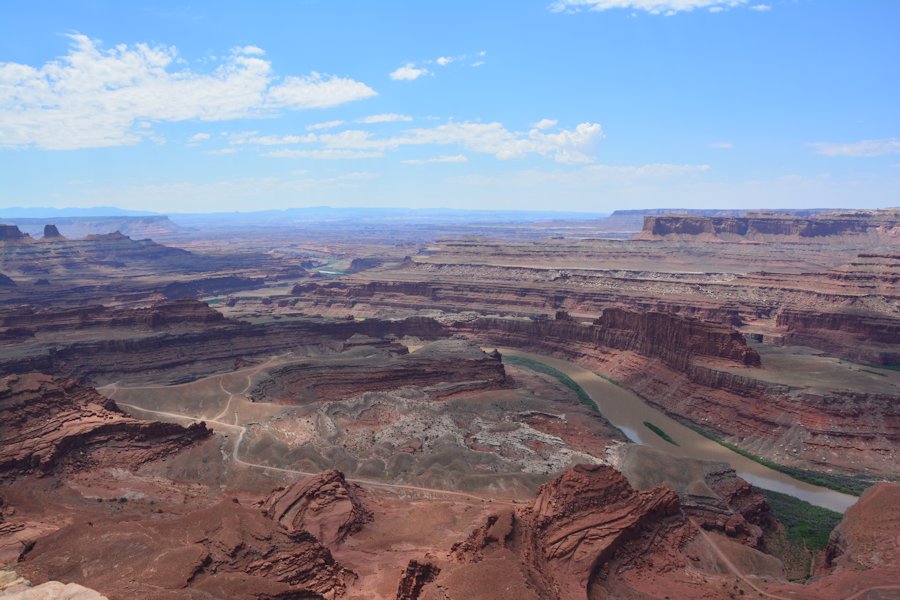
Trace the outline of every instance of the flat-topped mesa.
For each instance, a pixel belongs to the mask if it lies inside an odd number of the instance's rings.
[[[895,240],[900,233],[900,212],[895,209],[868,211],[851,211],[820,214],[806,217],[762,212],[749,212],[742,216],[707,216],[676,214],[645,216],[643,230],[633,238],[638,240],[689,239],[732,241],[764,241],[773,240],[796,241],[810,241],[820,238],[847,237],[870,237],[884,239],[888,241]]]
[[[349,536],[361,530],[364,525],[372,520],[373,514],[363,505],[363,491],[358,485],[347,482],[342,472],[332,469],[296,482],[289,486],[275,489],[262,504],[266,514],[290,532],[309,531],[323,544],[330,547],[341,543]]]
[[[250,390],[249,396],[256,401],[280,402],[292,404],[306,404],[314,402],[344,400],[366,392],[384,391],[410,387],[419,387],[435,399],[443,399],[459,394],[503,387],[508,383],[502,361],[484,352],[471,341],[463,339],[450,339],[433,342],[410,354],[401,354],[376,346],[355,346],[349,351],[320,360],[299,362],[274,368]]]
[[[49,240],[54,239],[65,239],[59,231],[56,225],[50,224],[44,225],[43,235],[43,239]]]
[[[18,227],[14,225],[8,225],[0,224],[0,241],[18,241],[28,237],[27,235],[22,233]]]
[[[173,454],[210,436],[212,432],[202,423],[185,427],[172,423],[139,421],[121,412],[113,401],[104,397],[91,388],[81,386],[72,380],[62,381],[40,373],[21,374],[0,378],[0,420],[3,424],[0,434],[0,479],[29,474],[43,475],[64,468],[79,470],[103,466],[135,469],[141,465]]]

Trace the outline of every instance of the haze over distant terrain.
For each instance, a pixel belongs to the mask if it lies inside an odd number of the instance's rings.
[[[4,5],[0,29],[0,206],[90,207],[104,205],[169,213],[272,209],[303,206],[440,207],[608,212],[622,208],[681,207],[883,207],[898,204],[898,72],[900,4],[892,2],[855,2],[723,0],[575,0],[504,3],[284,3],[269,11],[234,2],[154,2],[140,7],[102,0],[88,4],[33,2]]]

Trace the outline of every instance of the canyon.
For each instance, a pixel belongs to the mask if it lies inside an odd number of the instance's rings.
[[[900,426],[900,241],[896,209],[880,211],[786,211],[622,212],[607,219],[494,221],[407,217],[331,219],[289,227],[282,222],[129,217],[10,220],[0,233],[0,552],[8,578],[0,577],[0,597],[65,587],[107,598],[394,598],[406,600],[469,598],[720,598],[724,597],[861,598],[896,592]]]

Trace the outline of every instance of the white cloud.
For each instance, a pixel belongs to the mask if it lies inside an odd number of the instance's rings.
[[[256,46],[248,45],[241,48],[236,48],[232,50],[233,54],[257,55],[261,56],[266,54],[264,50]]]
[[[535,128],[527,132],[515,132],[507,130],[501,123],[465,123],[450,123],[429,129],[415,129],[407,132],[407,143],[428,144],[459,145],[469,151],[492,154],[498,159],[505,160],[523,157],[531,153],[553,158],[556,162],[565,163],[591,162],[590,153],[594,144],[604,137],[600,124],[584,123],[580,124],[573,130],[563,130],[558,133],[549,134]]]
[[[589,165],[584,168],[583,172],[605,179],[623,179],[630,180],[663,179],[675,177],[680,177],[692,174],[709,172],[711,166],[704,164],[699,165],[660,163],[653,163],[636,166],[610,165]]]
[[[759,5],[754,5],[750,7],[751,10],[758,11],[762,12],[771,10],[772,7],[770,5],[762,4],[757,4]]]
[[[337,127],[345,124],[345,121],[341,120],[332,120],[330,121],[322,122],[310,125],[305,128],[310,131],[315,131],[329,129]]]
[[[315,142],[318,138],[315,134],[311,133],[304,135],[262,136],[245,138],[245,137],[236,138],[232,140],[232,144],[236,145],[249,144],[256,144],[265,146],[298,144]]]
[[[745,5],[748,0],[556,0],[550,6],[550,10],[554,12],[579,12],[583,10],[596,11],[604,11],[614,9],[623,9],[648,12],[650,14],[671,16],[680,12],[688,12],[697,9],[708,9],[712,12],[719,12],[725,9]]]
[[[320,150],[279,150],[266,153],[265,156],[277,158],[303,158],[332,160],[355,159],[378,158],[385,156],[383,152],[375,151],[359,151],[351,150],[324,149]]]
[[[555,127],[558,123],[558,121],[554,119],[550,119],[544,118],[537,122],[533,125],[534,129],[543,130],[549,129]]]
[[[453,57],[449,57],[441,56],[435,60],[436,63],[441,66],[445,66],[451,63],[455,60]]]
[[[485,64],[485,61],[481,60],[479,60],[472,63],[471,64],[472,67],[479,67]]]
[[[900,154],[900,140],[893,138],[886,139],[866,140],[850,143],[813,143],[809,145],[815,149],[818,154],[826,156],[869,157],[875,157],[896,154]]]
[[[412,159],[402,160],[401,162],[405,164],[416,165],[440,163],[461,163],[469,161],[466,156],[460,154],[458,155],[447,155],[424,159]]]
[[[731,149],[735,146],[729,142],[715,142],[708,145],[712,148],[719,149]]]
[[[207,152],[208,155],[216,156],[233,154],[237,152],[237,148],[231,147],[227,147],[223,148],[217,149]]]
[[[286,77],[282,83],[270,88],[267,100],[267,104],[271,106],[298,109],[321,108],[331,107],[353,101],[367,98],[377,95],[375,91],[363,83],[347,78],[325,75],[313,71],[312,75],[299,77],[294,76]]]
[[[373,124],[391,122],[408,122],[413,120],[412,117],[405,115],[393,113],[385,113],[383,114],[379,114],[367,116],[356,120],[357,123],[368,124]]]
[[[303,135],[260,136],[255,132],[234,133],[229,140],[232,145],[254,144],[262,146],[304,144],[317,146],[308,150],[289,150],[267,153],[266,156],[310,158],[372,158],[405,146],[434,145],[457,146],[471,152],[490,154],[501,160],[522,158],[528,155],[544,156],[560,163],[591,163],[593,146],[604,137],[600,124],[582,123],[572,130],[561,130],[555,133],[548,133],[536,127],[528,131],[510,131],[498,122],[488,123],[450,122],[435,127],[410,129],[391,137],[376,137],[371,131],[357,130],[346,130],[334,133],[311,133]]]
[[[280,81],[273,73],[269,62],[258,57],[261,49],[251,46],[237,49],[211,73],[197,73],[184,66],[174,47],[120,44],[109,50],[100,49],[98,41],[75,33],[68,54],[39,68],[17,63],[0,63],[0,147],[36,146],[43,149],[70,149],[126,145],[153,138],[152,123],[193,120],[218,121],[268,115],[281,109],[292,110],[329,107],[374,96],[376,92],[366,85],[352,79],[316,73],[301,77],[289,76]]]
[[[197,133],[189,138],[189,142],[193,143],[197,143],[203,141],[209,140],[212,136],[208,133]]]
[[[428,69],[423,67],[422,68],[416,67],[415,63],[407,63],[407,64],[393,71],[389,75],[392,80],[414,80],[422,76],[430,73]]]

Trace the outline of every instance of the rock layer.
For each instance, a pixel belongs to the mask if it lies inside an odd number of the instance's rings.
[[[486,523],[453,548],[453,556],[462,563],[477,563],[501,555],[514,556],[524,563],[530,580],[540,598],[576,599],[592,597],[592,589],[602,587],[610,572],[641,571],[663,572],[686,565],[681,549],[692,535],[692,526],[681,513],[676,493],[664,486],[637,493],[620,473],[610,467],[579,465],[565,471],[559,478],[542,486],[531,508],[501,511],[489,517]]]
[[[263,506],[267,515],[292,533],[305,530],[313,533],[320,542],[330,547],[341,543],[349,536],[357,532],[373,518],[372,513],[362,504],[363,492],[359,486],[347,482],[342,472],[333,469],[299,481],[287,487],[278,488],[269,495]]]
[[[287,531],[256,510],[226,501],[181,517],[133,522],[126,529],[116,522],[76,523],[40,540],[20,558],[19,571],[33,581],[59,580],[76,582],[102,591],[113,597],[159,597],[182,599],[211,596],[241,599],[278,598],[337,598],[342,596],[352,575],[335,562],[329,551],[306,531]],[[116,556],[117,568],[109,568],[110,556]]]
[[[738,217],[680,215],[644,216],[643,231],[634,239],[662,239],[701,236],[707,240],[737,240],[768,241],[774,238],[790,239],[801,241],[816,238],[866,236],[891,238],[900,235],[900,211],[890,209],[878,211],[849,211],[803,217],[768,213],[751,213]]]
[[[201,423],[186,428],[172,423],[147,422],[134,419],[119,411],[114,402],[71,380],[60,381],[43,374],[31,373],[0,378],[0,420],[3,424],[0,434],[0,479],[30,474],[44,475],[58,469],[82,470],[104,465],[130,469],[175,453],[209,436],[212,432]]]
[[[441,340],[430,344],[411,354],[393,355],[377,351],[372,347],[361,347],[358,352],[343,353],[326,360],[320,359],[273,369],[248,393],[252,399],[300,404],[321,401],[329,401],[349,398],[364,392],[382,391],[412,386],[425,388],[435,398],[447,397],[461,392],[499,388],[506,384],[506,375],[501,359],[488,355],[468,340]]]

